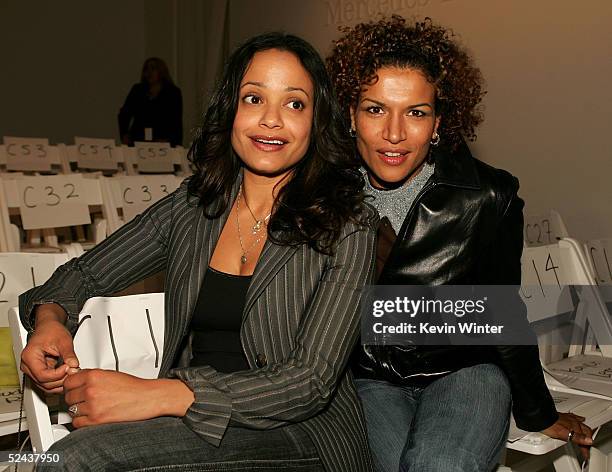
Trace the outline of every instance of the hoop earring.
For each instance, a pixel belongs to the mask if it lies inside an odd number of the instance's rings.
[[[351,127],[349,131],[349,134],[351,138],[356,138],[357,134],[356,130]]]
[[[440,135],[436,132],[433,137],[430,141],[430,143],[432,146],[436,146],[440,143],[441,139]]]

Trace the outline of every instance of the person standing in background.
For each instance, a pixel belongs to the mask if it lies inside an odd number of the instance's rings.
[[[166,64],[161,58],[153,57],[147,59],[143,65],[140,82],[133,85],[118,115],[119,128],[122,144],[132,145],[136,141],[157,141],[170,142],[171,146],[182,145],[183,136],[182,115],[182,98],[181,91],[173,82]]]

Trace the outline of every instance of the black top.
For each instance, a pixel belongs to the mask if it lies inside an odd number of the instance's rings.
[[[209,365],[218,371],[226,373],[250,369],[243,351],[240,340],[240,329],[247,291],[251,280],[251,276],[237,276],[217,271],[209,267],[206,273],[199,293],[191,326],[193,333],[192,349],[193,357],[190,362],[190,366],[196,366]]]
[[[137,83],[131,89],[119,113],[118,119],[121,139],[126,134],[129,139],[129,145],[137,141],[144,141],[145,135],[145,128],[152,128],[154,141],[168,141],[172,146],[182,145],[183,134],[182,125],[182,96],[179,88],[171,84],[164,85],[156,97],[149,97],[147,84]]]

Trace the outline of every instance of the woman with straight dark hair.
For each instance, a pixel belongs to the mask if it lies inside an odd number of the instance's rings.
[[[173,146],[182,145],[183,137],[182,112],[182,97],[180,89],[174,84],[167,66],[162,59],[155,57],[150,57],[143,63],[140,82],[133,85],[118,115],[120,137],[123,144],[133,145],[135,141],[155,141],[168,142]]]
[[[241,470],[368,471],[371,467],[362,414],[346,361],[358,335],[360,294],[373,269],[375,212],[363,203],[363,179],[350,156],[350,142],[344,134],[341,115],[322,61],[311,45],[294,36],[272,32],[249,40],[230,57],[189,155],[195,173],[174,193],[160,201],[89,252],[59,268],[46,284],[27,292],[19,298],[23,325],[33,333],[22,355],[22,369],[48,392],[63,392],[77,430],[52,446],[51,451],[62,451],[65,470],[134,470],[176,468],[192,470]],[[147,380],[114,371],[79,370],[72,342],[81,306],[89,297],[111,294],[159,270],[165,270],[166,318],[164,352],[159,379]],[[186,365],[177,365],[178,358],[187,359]],[[65,364],[57,367],[55,361],[61,357]],[[186,342],[191,355],[183,355]]]

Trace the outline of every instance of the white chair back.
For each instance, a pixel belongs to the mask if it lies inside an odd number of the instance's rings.
[[[8,327],[8,312],[11,307],[16,306],[20,294],[47,281],[56,268],[68,261],[71,257],[65,253],[46,254],[32,253],[0,253],[0,327]]]
[[[589,265],[592,275],[597,283],[600,285],[612,285],[612,238],[607,238],[605,239],[598,239],[587,241],[585,248],[588,258]]]
[[[119,175],[105,180],[108,186],[103,197],[108,203],[106,214],[110,234],[127,222],[165,196],[171,193],[179,187],[183,178],[172,174],[159,174],[155,175],[139,175],[123,176]]]
[[[73,225],[88,224],[92,221],[91,214],[102,209],[103,219],[93,219],[93,239],[88,243],[92,245],[101,242],[107,235],[106,215],[110,212],[111,205],[103,196],[105,181],[103,177],[94,177],[82,174],[72,174],[59,176],[30,176],[16,175],[13,179],[6,178],[0,179],[0,250],[6,252],[17,252],[22,250],[18,228],[10,221],[10,214],[19,214],[22,218],[23,229],[32,232],[35,236],[28,240],[33,250],[40,241],[40,234],[44,234],[46,247],[58,247],[58,240],[52,231],[56,228]],[[28,226],[28,220],[36,224]]]
[[[20,349],[16,351],[15,336],[11,336],[11,330],[9,326],[9,308],[15,306],[21,293],[35,286],[43,284],[52,274],[55,268],[68,261],[69,257],[66,253],[50,254],[18,253],[0,253],[0,331],[3,331],[3,339],[9,339],[8,344],[0,346],[3,352],[3,358],[8,357],[8,365],[3,366],[3,372],[8,376],[10,372],[17,384],[17,378],[21,380],[15,359],[19,359]],[[11,413],[12,420],[2,424],[5,428],[0,428],[2,434],[17,433],[19,426],[18,416],[20,403],[15,403]],[[22,429],[26,431],[29,427],[24,418],[21,425]],[[30,408],[34,410],[34,405]],[[36,424],[31,427],[36,428]]]
[[[544,364],[561,359],[565,354],[570,356],[592,351],[596,344],[600,344],[603,354],[612,356],[612,332],[612,325],[607,308],[595,286],[595,282],[588,269],[588,263],[581,246],[575,239],[565,238],[556,244],[524,248],[522,260],[522,288],[521,293],[527,307],[529,320],[544,325],[546,321],[556,317],[556,321],[564,321],[566,333],[551,333],[538,338],[543,342],[540,349]],[[570,345],[564,346],[557,343],[560,338],[571,339]],[[576,304],[572,299],[571,286],[575,292]],[[551,342],[551,337],[556,338],[555,342]],[[574,311],[575,317],[570,316]]]
[[[74,339],[75,352],[82,368],[100,368],[120,371],[144,378],[156,378],[159,373],[164,345],[164,293],[154,293],[121,297],[98,297],[88,300],[79,316],[79,328]],[[44,452],[55,442],[68,434],[68,429],[63,425],[72,421],[66,410],[66,406],[60,402],[57,423],[52,425],[47,400],[31,387],[30,379],[26,379],[23,384],[24,407],[28,420],[33,448],[35,452]],[[20,322],[18,308],[11,308],[9,316],[16,359],[20,357],[21,353],[27,342],[27,334]]]

